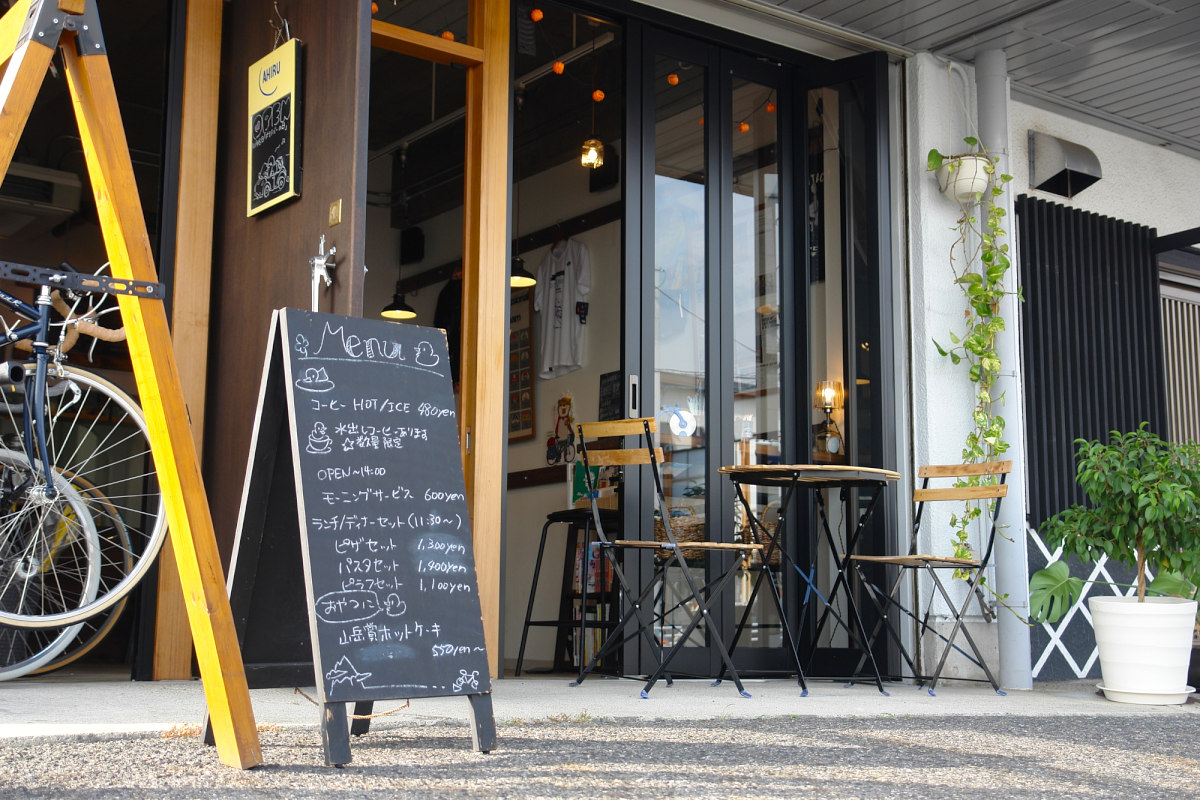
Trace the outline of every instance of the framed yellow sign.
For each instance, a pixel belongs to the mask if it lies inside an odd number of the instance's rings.
[[[292,38],[249,67],[247,163],[247,216],[252,216],[299,195],[301,191],[301,117],[300,98],[302,55],[299,39]]]

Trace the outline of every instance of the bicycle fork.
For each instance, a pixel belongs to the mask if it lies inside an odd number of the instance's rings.
[[[32,344],[35,357],[35,375],[25,375],[24,449],[29,461],[32,476],[40,468],[44,478],[44,500],[51,503],[58,493],[53,479],[52,464],[48,448],[47,425],[46,392],[49,358],[49,345],[48,341],[50,312],[52,303],[50,286],[42,285],[36,302],[39,312],[38,334]],[[36,487],[30,487],[31,493]]]

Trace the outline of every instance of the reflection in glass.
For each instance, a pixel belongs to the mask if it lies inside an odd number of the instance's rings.
[[[674,534],[681,541],[706,537],[707,388],[706,355],[708,345],[705,220],[706,178],[704,156],[704,94],[706,73],[703,68],[659,55],[655,65],[654,298],[655,369],[652,389],[653,409],[660,419],[659,441],[665,451],[664,489]],[[662,602],[668,613],[659,632],[666,646],[674,643],[674,637],[691,616],[686,610],[670,613],[676,584],[683,584],[683,577],[668,575]],[[688,646],[706,647],[706,632],[702,624],[690,637]],[[701,556],[692,567],[695,579],[703,584],[704,562]]]
[[[780,266],[780,206],[777,150],[778,116],[774,89],[734,77],[732,85],[732,231],[733,418],[729,427],[736,439],[736,464],[779,463],[781,450],[780,398],[781,362],[779,274]],[[737,647],[779,647],[784,642],[775,603],[760,590]],[[778,522],[780,489],[745,486],[750,509],[773,534]],[[749,568],[738,575],[734,619],[741,621],[757,573]],[[753,541],[740,501],[732,510],[732,528],[738,537]],[[780,560],[776,551],[769,564],[778,573]]]

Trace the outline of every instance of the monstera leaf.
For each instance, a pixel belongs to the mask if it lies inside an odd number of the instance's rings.
[[[1068,565],[1063,561],[1056,561],[1045,568],[1034,573],[1030,581],[1030,616],[1036,622],[1057,623],[1082,593],[1083,581],[1079,578],[1070,576]]]

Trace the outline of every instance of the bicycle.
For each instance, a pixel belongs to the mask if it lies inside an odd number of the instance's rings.
[[[42,670],[68,657],[63,654],[85,628],[89,648],[111,627],[128,593],[149,570],[166,536],[165,511],[153,464],[146,425],[139,406],[128,394],[103,376],[64,363],[82,333],[98,340],[121,341],[124,330],[104,327],[98,320],[116,306],[102,307],[110,294],[161,295],[161,285],[77,273],[65,263],[59,270],[0,262],[0,278],[38,285],[37,300],[31,305],[0,289],[0,304],[28,323],[15,327],[0,319],[6,343],[25,343],[33,359],[0,363],[0,680]]]

